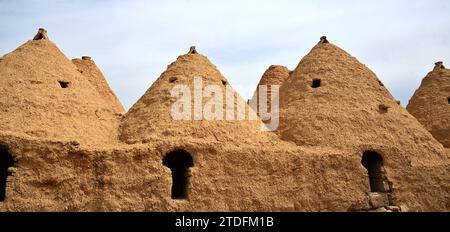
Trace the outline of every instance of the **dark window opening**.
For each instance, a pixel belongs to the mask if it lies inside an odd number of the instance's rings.
[[[59,83],[62,89],[63,88],[68,88],[70,84],[70,82],[63,81],[59,81]]]
[[[313,88],[317,88],[321,86],[321,80],[319,79],[314,79],[312,82],[311,88],[312,87]]]
[[[381,155],[374,151],[365,151],[363,154],[361,163],[368,171],[369,176],[370,188],[371,192],[389,192],[389,188],[384,170],[383,164],[383,160],[381,156]]]
[[[226,85],[227,83],[227,81],[225,80],[223,80],[221,81],[223,85]]]
[[[172,173],[172,178],[171,199],[188,199],[188,186],[189,182],[188,177],[188,172],[190,167],[193,167],[193,160],[191,155],[187,152],[183,150],[178,150],[171,152],[164,157],[163,161],[163,165],[164,165],[171,169]]]
[[[8,177],[12,175],[12,172],[8,170],[9,168],[14,166],[14,160],[12,156],[8,151],[7,147],[0,146],[0,202],[5,201],[6,190],[7,180],[8,182]]]
[[[448,104],[450,104],[450,97],[448,97],[447,100],[448,100]]]
[[[177,81],[177,77],[170,77],[169,80],[170,83],[172,83],[176,81]]]

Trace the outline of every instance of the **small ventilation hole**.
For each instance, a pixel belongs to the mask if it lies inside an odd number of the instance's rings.
[[[177,81],[177,77],[170,77],[169,80],[170,83],[175,83],[173,82]]]
[[[227,81],[225,80],[221,80],[222,84],[225,85],[227,84]]]
[[[70,82],[63,81],[59,81],[60,87],[63,88],[68,88],[70,84]]]
[[[390,107],[386,105],[382,104],[380,104],[379,107],[379,113],[384,114],[388,112],[388,110]]]
[[[321,80],[319,79],[314,79],[312,82],[311,88],[312,87],[313,88],[317,88],[321,86]]]
[[[380,86],[384,86],[384,85],[379,79],[378,82]]]
[[[450,97],[448,97],[447,100],[448,100],[448,104],[450,104]]]

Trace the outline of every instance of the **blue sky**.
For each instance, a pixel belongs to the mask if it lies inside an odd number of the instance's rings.
[[[318,41],[320,35],[327,35],[330,41],[344,49],[372,69],[394,95],[405,106],[422,79],[433,67],[435,61],[442,60],[450,66],[450,0],[431,0],[324,1],[233,1],[196,1],[192,0],[176,1],[87,1],[82,0],[60,1],[41,0],[15,1],[0,0],[0,54],[6,54],[33,37],[39,27],[47,28],[50,37],[70,59],[87,55],[92,57],[105,75],[112,88],[127,109],[135,102],[178,55],[186,53],[191,45],[196,45],[199,52],[208,56],[244,98],[249,98],[265,69],[272,64],[281,64],[293,70],[300,60]]]

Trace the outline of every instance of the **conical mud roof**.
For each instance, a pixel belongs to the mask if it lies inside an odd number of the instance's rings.
[[[290,70],[287,67],[279,65],[271,65],[264,73],[258,85],[252,98],[252,101],[256,101],[258,109],[259,109],[260,104],[261,104],[257,98],[257,94],[258,94],[260,88],[258,87],[261,85],[266,85],[267,87],[267,108],[270,113],[271,107],[271,92],[272,88],[269,86],[273,85],[277,85],[281,86],[284,81],[288,78],[290,74]]]
[[[60,140],[74,140],[86,145],[109,142],[117,137],[118,120],[111,106],[105,101],[91,84],[61,52],[53,42],[49,41],[45,30],[40,30],[35,39],[27,42],[12,52],[3,56],[0,62],[0,131],[10,133],[21,134],[43,139]]]
[[[73,59],[72,61],[77,67],[80,73],[82,73],[96,89],[103,98],[112,105],[113,108],[119,113],[125,113],[125,110],[120,102],[110,87],[102,73],[95,63],[91,58],[92,57],[84,56],[80,59]]]
[[[271,65],[264,73],[261,78],[251,100],[256,103],[257,108],[253,109],[258,113],[258,117],[261,110],[262,112],[260,105],[265,104],[267,108],[267,112],[272,112],[272,106],[271,102],[272,92],[272,85],[278,85],[280,88],[284,81],[288,79],[290,73],[289,69],[284,66],[278,65]],[[261,84],[262,85],[266,86],[267,94],[266,99],[266,103],[262,102],[264,98],[258,97]],[[260,90],[263,92],[264,94],[264,90]]]
[[[240,144],[257,143],[261,141],[274,141],[275,137],[269,133],[261,131],[261,122],[259,119],[253,120],[225,120],[227,109],[233,108],[235,116],[237,111],[236,106],[239,98],[240,105],[244,104],[248,116],[249,108],[244,100],[235,92],[235,102],[228,105],[224,103],[222,108],[224,113],[223,120],[214,120],[208,119],[194,120],[194,95],[194,82],[200,78],[202,82],[203,91],[207,85],[215,86],[223,92],[223,99],[225,99],[227,90],[232,90],[227,80],[209,60],[207,57],[197,53],[193,46],[188,54],[179,56],[176,61],[169,65],[168,67],[139,100],[132,107],[127,113],[123,119],[120,128],[120,139],[127,143],[149,142],[154,139],[179,139],[183,138],[196,139],[200,141],[214,141],[235,146]],[[185,120],[175,120],[171,113],[173,105],[177,102],[180,97],[172,97],[171,92],[175,86],[185,86],[190,90],[191,96],[191,101],[187,100],[191,107],[192,115]],[[202,105],[204,106],[212,99],[204,96]],[[233,119],[237,119],[234,115]]]
[[[299,145],[324,146],[338,147],[346,149],[353,149],[357,147],[390,147],[401,150],[406,155],[411,154],[424,160],[429,156],[442,155],[443,147],[420,124],[417,120],[398,104],[372,71],[346,52],[322,38],[320,42],[303,58],[287,80],[283,84],[280,91],[280,132],[282,139],[294,142]]]
[[[407,109],[410,113],[418,119],[432,135],[446,147],[450,149],[450,70],[445,68],[442,62],[437,62],[434,69],[426,75],[421,84],[412,97],[409,102]]]
[[[279,65],[271,65],[264,73],[258,85],[280,85],[289,77],[290,71],[287,67]]]

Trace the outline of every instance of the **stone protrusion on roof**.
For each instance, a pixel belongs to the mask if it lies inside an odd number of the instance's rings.
[[[188,54],[198,54],[198,53],[195,46],[191,46],[189,50]]]
[[[323,44],[328,43],[330,42],[328,41],[326,36],[321,36],[320,39],[319,44]]]
[[[43,28],[39,28],[37,33],[34,37],[33,40],[49,40],[48,35],[46,29]]]
[[[444,61],[439,61],[435,63],[435,67],[434,67],[433,71],[438,71],[446,68],[444,67],[443,62]]]

